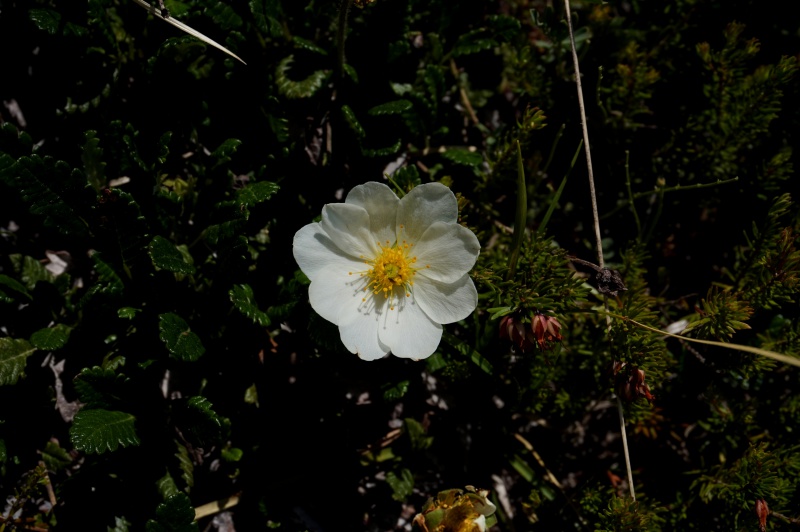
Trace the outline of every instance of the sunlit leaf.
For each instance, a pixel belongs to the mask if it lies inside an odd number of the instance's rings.
[[[369,114],[374,116],[400,114],[411,109],[414,105],[409,100],[401,99],[385,103],[371,108],[368,112]]]
[[[42,329],[33,333],[30,338],[31,344],[40,349],[47,350],[54,350],[63,347],[67,342],[72,329],[64,324],[56,324],[54,327]]]
[[[267,181],[260,181],[255,183],[250,184],[238,191],[237,196],[237,200],[249,206],[253,206],[269,199],[281,188],[275,183]]]
[[[28,341],[21,339],[14,339],[5,337],[0,339],[0,386],[5,385],[12,385],[16,383],[19,378],[24,376],[25,365],[27,359],[36,349]]]
[[[125,412],[99,409],[84,409],[76,414],[69,432],[71,441],[75,448],[90,454],[99,454],[109,451],[116,451],[119,447],[136,446],[140,444],[134,425],[136,418],[131,414]]]
[[[255,323],[264,327],[268,326],[272,323],[267,313],[260,310],[255,302],[254,294],[252,288],[247,284],[235,285],[229,292],[230,298],[236,308],[243,314],[249,318]]]
[[[191,275],[195,273],[195,266],[187,262],[183,254],[170,242],[166,239],[160,236],[154,237],[149,246],[149,253],[154,267],[176,273]]]
[[[171,313],[168,313],[159,315],[159,321],[160,339],[164,342],[172,357],[181,360],[191,362],[195,361],[203,355],[205,350],[199,337],[195,333],[191,331],[187,323],[178,315]]]

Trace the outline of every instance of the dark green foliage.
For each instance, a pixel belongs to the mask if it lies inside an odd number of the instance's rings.
[[[798,367],[757,356],[657,334],[664,330],[800,356],[800,219],[795,182],[800,109],[797,23],[754,2],[584,2],[572,5],[597,192],[604,266],[618,270],[627,290],[604,298],[595,281],[597,254],[564,6],[517,1],[462,3],[439,0],[311,1],[166,0],[171,15],[222,43],[247,61],[246,67],[128,2],[3,2],[0,39],[3,48],[0,120],[0,482],[5,503],[0,529],[203,531],[231,521],[237,530],[392,530],[404,528],[428,501],[471,501],[467,485],[490,489],[499,530],[760,530],[756,504],[769,504],[766,530],[792,531],[800,517]],[[478,235],[482,252],[471,274],[479,294],[475,313],[445,326],[438,350],[426,360],[360,361],[343,347],[338,328],[310,310],[308,280],[292,257],[293,235],[356,185],[383,180],[401,197],[422,183],[444,182],[458,197],[459,221]],[[625,415],[637,500],[629,498],[618,411]],[[194,518],[196,506],[237,499],[238,504],[213,517]],[[515,233],[522,241],[514,273],[509,270]],[[524,181],[518,185],[518,144]]]

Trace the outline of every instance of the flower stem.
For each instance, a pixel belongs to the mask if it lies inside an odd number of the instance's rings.
[[[339,77],[344,77],[344,65],[346,64],[345,53],[345,44],[347,29],[347,24],[350,7],[352,3],[352,0],[341,0],[339,12],[336,41],[337,47],[337,68]]]
[[[508,267],[507,280],[513,279],[518,261],[523,240],[527,217],[527,190],[525,180],[524,167],[519,140],[516,141],[517,155],[517,168],[518,172],[517,185],[517,196],[516,213],[512,248],[508,263]]]

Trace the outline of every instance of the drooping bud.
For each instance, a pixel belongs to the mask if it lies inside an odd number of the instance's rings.
[[[529,351],[534,347],[535,338],[532,331],[526,324],[522,322],[518,316],[512,315],[507,315],[502,318],[500,324],[500,337],[509,340],[523,352]]]
[[[561,324],[556,318],[538,313],[533,316],[533,320],[531,326],[535,338],[541,350],[546,350],[554,347],[554,342],[562,340],[562,335],[560,334]]]
[[[629,366],[625,363],[616,362],[614,368],[614,372],[616,376],[616,391],[618,396],[626,401],[631,402],[641,398],[645,398],[649,401],[653,401],[655,397],[650,391],[649,387],[645,382],[645,374],[644,370],[631,366]]]
[[[766,521],[769,513],[769,509],[767,503],[764,499],[758,499],[756,501],[754,509],[759,521],[759,532],[766,532]]]

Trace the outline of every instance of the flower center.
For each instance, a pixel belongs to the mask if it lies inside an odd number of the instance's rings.
[[[409,254],[413,244],[403,243],[390,245],[388,241],[384,244],[378,243],[381,252],[371,261],[364,261],[371,266],[366,275],[370,278],[368,285],[374,294],[383,294],[387,299],[396,287],[403,287],[408,298],[410,288],[413,284],[413,279],[416,269],[412,266],[417,259]]]

